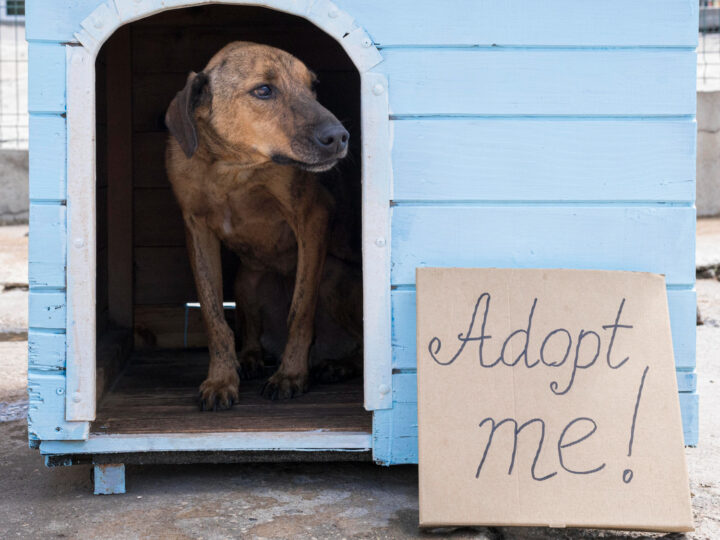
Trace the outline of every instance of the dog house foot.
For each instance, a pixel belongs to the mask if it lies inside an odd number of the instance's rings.
[[[103,465],[94,465],[93,473],[94,483],[94,495],[107,494],[121,494],[125,493],[125,468],[124,464],[105,464]]]

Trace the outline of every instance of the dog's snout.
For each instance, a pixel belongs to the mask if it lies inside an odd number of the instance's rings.
[[[349,133],[341,124],[333,122],[329,124],[325,124],[316,129],[315,134],[315,139],[318,146],[328,153],[335,154],[339,154],[344,151],[347,147],[349,139]]]

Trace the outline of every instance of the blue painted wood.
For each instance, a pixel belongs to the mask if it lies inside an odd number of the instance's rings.
[[[125,493],[125,468],[124,464],[107,464],[103,465],[94,465],[93,469],[94,489],[94,495],[100,495],[121,494]]]
[[[680,393],[679,395],[681,412],[683,425],[683,432],[685,445],[690,446],[697,446],[699,438],[698,420],[699,408],[699,396],[695,393]]]
[[[533,200],[548,201],[587,200],[610,201],[694,201],[696,123],[691,120],[635,121],[623,120],[579,120],[446,118],[394,121],[393,164],[394,200]]]
[[[99,5],[106,0],[64,0],[60,3],[56,0],[32,0],[26,3],[26,39],[33,40],[65,42],[75,40],[73,33],[79,30],[81,22]]]
[[[336,4],[349,13],[367,30],[375,42],[383,46],[417,44],[581,46],[696,46],[698,7],[692,0],[654,0],[651,9],[647,3],[622,0],[604,0],[600,2],[578,2],[574,0],[455,0],[439,2],[418,2],[414,0],[373,1],[363,0],[335,0]]]
[[[417,403],[417,376],[415,372],[394,373],[392,390],[394,404],[401,403]],[[679,392],[694,392],[696,385],[695,373],[676,371]]]
[[[436,44],[469,45],[614,46],[682,46],[695,47],[697,42],[697,4],[689,0],[654,0],[652,10],[646,4],[616,0],[606,0],[602,2],[578,2],[571,0],[550,0],[542,3],[529,0],[454,0],[450,2],[416,2],[412,0],[336,0],[336,4],[355,18],[370,34],[377,43],[384,45]],[[102,0],[33,0],[27,4],[27,39],[65,41],[71,40],[80,23]]]
[[[694,290],[668,290],[668,300],[674,353],[677,370],[688,371],[694,369],[695,363],[695,334],[696,316],[695,311],[696,295]],[[416,294],[414,288],[402,290],[396,290],[392,292],[392,307],[393,329],[392,336],[393,358],[393,369],[412,370],[416,369]],[[690,391],[695,390],[686,384],[680,391]]]
[[[695,115],[695,51],[685,50],[538,50],[516,49],[394,49],[383,51],[384,61],[375,68],[388,76],[390,107],[394,115]]]
[[[57,372],[53,373],[30,370],[28,374],[28,394],[29,398],[28,427],[30,436],[44,441],[53,440],[80,440],[88,437],[89,429],[89,422],[65,422],[65,391],[66,383],[64,374]]]
[[[402,373],[393,375],[393,395],[396,399],[393,409],[374,412],[373,431],[373,445],[374,459],[378,462],[386,465],[406,463],[417,463],[417,407],[413,400],[416,395],[416,375],[412,373]],[[685,444],[693,446],[697,444],[698,438],[697,424],[698,406],[698,395],[693,393],[679,393],[679,399],[683,423],[683,432]]]
[[[697,376],[695,372],[681,371],[676,372],[677,378],[678,388],[679,392],[695,392],[697,388]]]
[[[696,292],[685,290],[669,290],[668,295],[668,303],[676,368],[686,371],[692,371],[696,364],[696,325],[697,321],[696,306]]]
[[[35,292],[31,290],[29,297],[29,324],[30,328],[50,329],[64,329],[66,325],[66,297],[65,292],[55,291],[49,291]]]
[[[33,262],[29,262],[29,282],[31,289],[46,288],[64,288],[66,280],[65,263]]]
[[[29,277],[30,285],[33,290],[40,287],[64,288],[66,281],[65,269],[66,265],[66,206],[57,204],[30,203],[29,248]]]
[[[413,403],[396,403],[392,409],[373,411],[373,458],[378,464],[389,465],[407,463],[417,463],[417,406]]]
[[[30,42],[28,46],[28,108],[30,112],[55,112],[60,113],[65,112],[66,108],[65,90],[66,82],[65,70],[66,54],[65,46],[58,43]]]
[[[35,329],[31,329],[28,334],[28,366],[30,370],[39,371],[63,371],[65,368],[66,356],[66,338],[65,334],[57,333],[51,333]]]
[[[60,201],[66,199],[66,119],[58,115],[39,115],[31,114],[29,120],[29,173],[31,180],[29,188],[29,195],[31,200],[55,200]]]
[[[59,204],[30,203],[30,226],[28,256],[29,261],[36,262],[64,263],[66,255],[66,206]]]
[[[392,219],[392,284],[414,284],[415,269],[422,266],[540,268],[566,268],[645,271],[666,274],[668,284],[690,286],[695,282],[694,251],[695,209],[690,207],[647,207],[547,206],[521,205],[517,206],[461,205],[421,206],[401,205],[394,208]]]
[[[255,450],[329,451],[350,452],[364,451],[371,448],[371,434],[363,432],[337,432],[317,430],[313,431],[185,433],[159,434],[132,434],[94,435],[83,441],[42,441],[40,448],[42,454],[100,454],[134,452],[214,451]]]

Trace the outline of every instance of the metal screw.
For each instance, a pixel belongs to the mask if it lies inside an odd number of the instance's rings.
[[[385,89],[383,85],[379,83],[373,87],[373,90],[372,90],[375,95],[380,95],[383,93]]]
[[[84,245],[85,244],[84,239],[80,238],[76,238],[75,240],[74,238],[73,245],[77,248],[82,248]]]
[[[368,38],[367,37],[363,39],[361,43],[364,48],[368,48],[372,45],[372,41]]]
[[[384,247],[386,243],[385,239],[382,237],[380,237],[375,240],[376,247]]]
[[[73,402],[75,403],[79,403],[82,401],[82,397],[80,393],[78,392],[74,392],[73,397]]]
[[[333,19],[338,17],[339,13],[337,9],[332,9],[328,12],[328,16]]]
[[[103,27],[104,22],[101,16],[96,16],[92,18],[93,27],[98,28],[98,29]]]
[[[56,390],[56,394],[59,395],[63,395],[65,391],[64,390],[63,388],[57,388]]]
[[[383,395],[385,395],[389,393],[390,392],[390,388],[385,384],[381,384],[378,389],[380,394]]]

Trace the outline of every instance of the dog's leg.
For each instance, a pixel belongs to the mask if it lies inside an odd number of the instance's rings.
[[[210,231],[206,225],[192,216],[187,216],[186,221],[186,236],[190,259],[209,343],[210,358],[208,376],[200,387],[200,405],[202,410],[218,410],[230,408],[239,396],[238,388],[239,380],[233,333],[224,318],[222,291],[222,275],[219,239]]]
[[[316,319],[316,337],[311,353],[311,380],[323,383],[339,382],[360,375],[363,365],[362,276],[360,270],[332,256],[327,256],[325,264],[325,268],[320,286]]]
[[[322,204],[313,204],[301,210],[294,225],[296,236],[298,240],[298,257],[294,290],[288,318],[288,338],[279,368],[263,387],[262,395],[270,399],[286,399],[308,391],[309,372],[308,355],[313,336],[314,320],[320,282],[327,249],[327,232],[329,213],[327,207]]]
[[[258,377],[263,374],[263,353],[261,344],[262,324],[261,303],[258,296],[265,273],[248,269],[241,265],[237,274],[234,286],[236,307],[235,313],[236,321],[236,334],[241,340],[241,349],[238,356],[239,368],[238,368],[241,379],[250,379]]]

